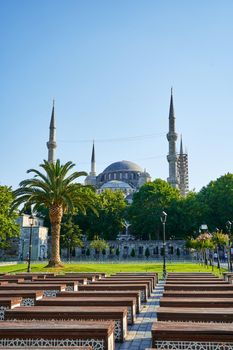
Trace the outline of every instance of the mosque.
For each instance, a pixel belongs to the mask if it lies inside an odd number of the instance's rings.
[[[91,159],[91,170],[85,181],[85,185],[92,185],[100,193],[106,189],[109,189],[113,191],[120,190],[125,194],[126,199],[130,202],[132,201],[132,197],[134,192],[138,191],[140,187],[146,183],[151,181],[151,176],[147,171],[137,164],[128,160],[116,161],[108,166],[99,174],[96,173],[95,144],[93,143]],[[189,190],[188,171],[188,154],[183,151],[182,137],[180,141],[180,152],[177,154],[176,146],[178,135],[175,130],[175,115],[173,101],[173,93],[171,88],[170,106],[169,111],[169,129],[167,134],[167,138],[169,146],[169,151],[167,156],[167,160],[169,165],[169,175],[166,181],[171,184],[174,188],[178,188],[182,196],[186,196]],[[48,152],[48,161],[53,163],[56,159],[55,152],[57,146],[56,141],[56,130],[54,110],[54,104],[53,106],[50,127],[50,132],[49,141],[47,142]]]

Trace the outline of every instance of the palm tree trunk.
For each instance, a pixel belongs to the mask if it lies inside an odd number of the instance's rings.
[[[51,225],[52,237],[51,246],[52,244],[51,254],[51,258],[47,267],[62,267],[63,265],[60,258],[60,236],[61,222],[63,214],[63,209],[61,205],[57,205],[55,204],[49,208],[49,214]]]

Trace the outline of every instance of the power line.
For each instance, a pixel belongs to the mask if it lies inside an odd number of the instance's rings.
[[[139,141],[145,139],[149,139],[157,137],[161,137],[164,136],[164,133],[154,133],[152,134],[140,135],[134,136],[120,137],[114,138],[98,139],[94,139],[95,143],[103,143],[114,142],[118,142],[127,141],[125,142],[132,141]],[[58,140],[58,142],[65,143],[89,143],[93,142],[93,139],[83,139],[81,140]]]

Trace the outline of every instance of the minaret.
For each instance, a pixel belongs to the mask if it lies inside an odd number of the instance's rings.
[[[90,176],[96,176],[96,170],[95,155],[95,151],[94,140],[93,142],[92,152],[91,161],[91,169]]]
[[[50,126],[49,141],[47,142],[48,154],[48,162],[50,163],[54,163],[56,162],[55,155],[55,150],[57,146],[56,141],[56,131],[55,122],[54,105],[54,101],[53,99],[53,104],[51,117]]]
[[[175,131],[175,116],[173,102],[173,92],[171,87],[170,111],[169,109],[169,131],[167,135],[167,139],[169,143],[169,152],[167,158],[169,165],[169,176],[167,180],[169,184],[175,188],[179,187],[178,186],[177,171],[177,159],[176,146],[177,134]]]
[[[180,148],[180,152],[178,156],[178,161],[177,166],[178,164],[178,169],[179,187],[180,193],[182,196],[186,196],[188,193],[189,189],[188,170],[188,154],[183,152],[183,147],[182,136],[181,134]]]
[[[93,143],[92,149],[91,162],[91,170],[89,174],[85,179],[85,185],[90,185],[94,187],[96,187],[96,178],[97,180],[96,172],[96,168],[95,155],[95,151],[94,140]]]

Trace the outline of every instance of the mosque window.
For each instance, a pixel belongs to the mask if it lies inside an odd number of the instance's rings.
[[[122,173],[120,173],[119,176],[120,180],[122,180]]]
[[[125,173],[125,179],[128,179],[128,173]]]
[[[114,180],[116,180],[117,175],[118,174],[114,173]]]

